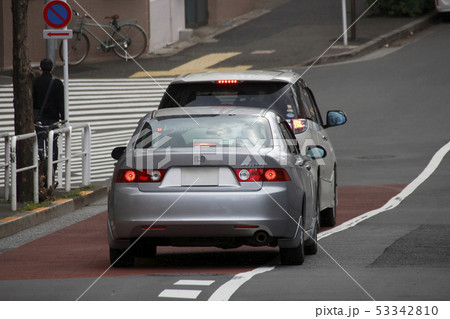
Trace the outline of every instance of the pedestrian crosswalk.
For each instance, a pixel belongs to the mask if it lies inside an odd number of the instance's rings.
[[[166,289],[161,292],[158,296],[160,298],[188,299],[196,299],[201,294],[202,290],[198,289],[185,289],[191,286],[196,287],[196,288],[201,287],[206,287],[212,285],[216,280],[179,280],[172,285],[181,286],[182,289]]]
[[[110,155],[112,149],[117,146],[124,146],[131,136],[139,119],[148,112],[156,108],[167,86],[173,78],[158,78],[154,79],[69,79],[69,115],[71,124],[84,123],[89,123],[92,131],[91,144],[91,182],[103,182],[110,178],[114,165],[114,161]],[[0,133],[7,132],[14,132],[13,85],[0,85]],[[72,182],[81,183],[81,158],[76,158],[72,164]],[[72,142],[72,151],[76,153],[81,151],[81,130],[74,130]],[[4,161],[5,150],[3,141],[0,141],[0,162]],[[3,184],[4,172],[0,169],[0,184]]]

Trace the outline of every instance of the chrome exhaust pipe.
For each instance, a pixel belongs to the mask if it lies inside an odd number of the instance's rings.
[[[254,237],[255,242],[259,245],[267,245],[269,242],[270,237],[267,232],[260,230],[255,233],[253,237]]]

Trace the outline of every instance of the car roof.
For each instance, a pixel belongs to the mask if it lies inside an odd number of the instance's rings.
[[[216,106],[212,107],[204,106],[199,107],[191,107],[183,108],[179,107],[160,109],[147,114],[151,118],[171,117],[184,116],[191,116],[214,115],[228,115],[233,114],[237,115],[260,116],[265,116],[266,112],[277,113],[270,110],[262,109],[251,107],[218,107]]]
[[[258,81],[278,81],[290,83],[294,83],[302,77],[299,74],[292,71],[280,70],[242,70],[238,71],[215,71],[196,73],[190,73],[179,76],[172,81],[171,84],[194,82],[202,82],[222,80]]]

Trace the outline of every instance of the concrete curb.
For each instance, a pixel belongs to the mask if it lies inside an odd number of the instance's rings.
[[[433,23],[438,18],[438,14],[434,12],[432,13],[420,18],[390,32],[373,39],[366,43],[346,52],[321,56],[310,59],[303,62],[299,65],[300,67],[309,66],[313,64],[316,65],[340,62],[361,56],[362,55],[372,52],[394,41],[402,38],[427,27]]]
[[[91,191],[87,191],[83,196],[67,199],[59,200],[55,202],[54,201],[50,207],[43,207],[30,212],[19,213],[7,218],[8,221],[0,222],[0,238],[4,238],[26,229],[73,212],[98,200],[107,195],[108,187],[104,186],[99,186]]]

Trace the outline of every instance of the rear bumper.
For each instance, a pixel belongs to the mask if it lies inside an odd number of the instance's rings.
[[[123,248],[128,245],[131,239],[141,236],[148,238],[199,238],[204,237],[225,238],[229,237],[238,238],[253,237],[255,233],[262,230],[271,237],[289,239],[294,238],[298,230],[298,222],[302,213],[302,193],[296,196],[290,195],[283,183],[272,183],[258,191],[248,192],[187,192],[183,193],[173,192],[143,193],[135,188],[121,185],[110,192],[108,200],[108,221],[109,241],[111,246],[117,248]],[[151,226],[157,226],[157,229],[145,229]]]

